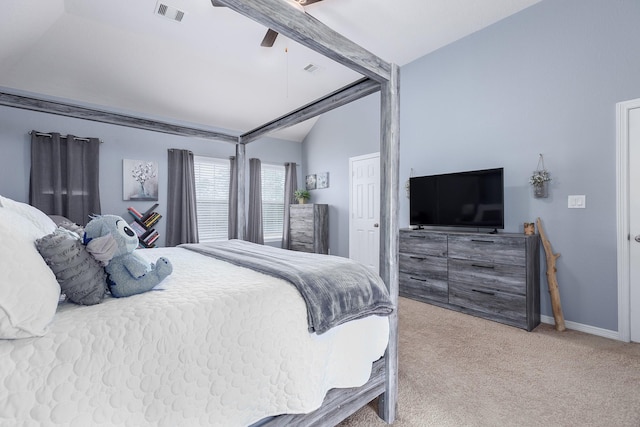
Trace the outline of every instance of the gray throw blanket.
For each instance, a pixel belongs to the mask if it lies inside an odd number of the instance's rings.
[[[305,301],[307,308],[309,331],[321,334],[333,327],[348,321],[372,315],[388,316],[394,308],[385,285],[381,278],[363,265],[347,258],[292,251],[261,245],[239,240],[230,240],[222,242],[193,244],[183,244],[179,246],[187,249],[289,281],[296,286]]]

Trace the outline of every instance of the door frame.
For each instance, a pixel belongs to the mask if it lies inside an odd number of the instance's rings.
[[[349,253],[348,257],[351,258],[352,229],[353,225],[352,222],[353,193],[352,189],[353,185],[353,164],[354,162],[368,159],[372,158],[376,158],[380,159],[380,152],[375,152],[373,153],[351,157],[349,159],[349,225],[348,231]],[[378,253],[380,253],[380,249],[378,249]],[[379,265],[380,268],[380,262]]]
[[[629,204],[629,191],[630,187],[629,176],[629,111],[640,107],[640,98],[632,100],[616,103],[616,172],[617,218],[617,264],[618,286],[618,340],[630,342],[631,335],[630,312],[630,241]]]

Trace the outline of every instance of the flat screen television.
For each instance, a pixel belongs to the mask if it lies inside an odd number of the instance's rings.
[[[410,178],[410,224],[417,227],[428,226],[482,228],[504,229],[504,185],[503,168],[490,169],[414,177]]]

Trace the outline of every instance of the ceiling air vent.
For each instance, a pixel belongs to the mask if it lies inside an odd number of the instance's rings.
[[[156,6],[156,13],[167,18],[177,22],[181,22],[184,17],[185,13],[182,11],[176,8],[160,2],[158,2]]]
[[[309,63],[308,65],[303,68],[303,70],[308,72],[311,73],[312,73],[318,70],[319,68],[318,66],[312,63]]]

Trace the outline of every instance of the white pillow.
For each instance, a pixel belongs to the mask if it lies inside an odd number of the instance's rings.
[[[44,213],[38,209],[28,204],[9,199],[0,195],[0,206],[13,211],[24,217],[30,221],[38,231],[36,238],[40,238],[55,231],[57,227],[54,221]]]
[[[0,339],[6,339],[25,338],[44,335],[56,312],[60,293],[60,288],[54,275],[36,249],[31,233],[24,230],[33,230],[33,224],[14,211],[1,207],[0,212]]]

